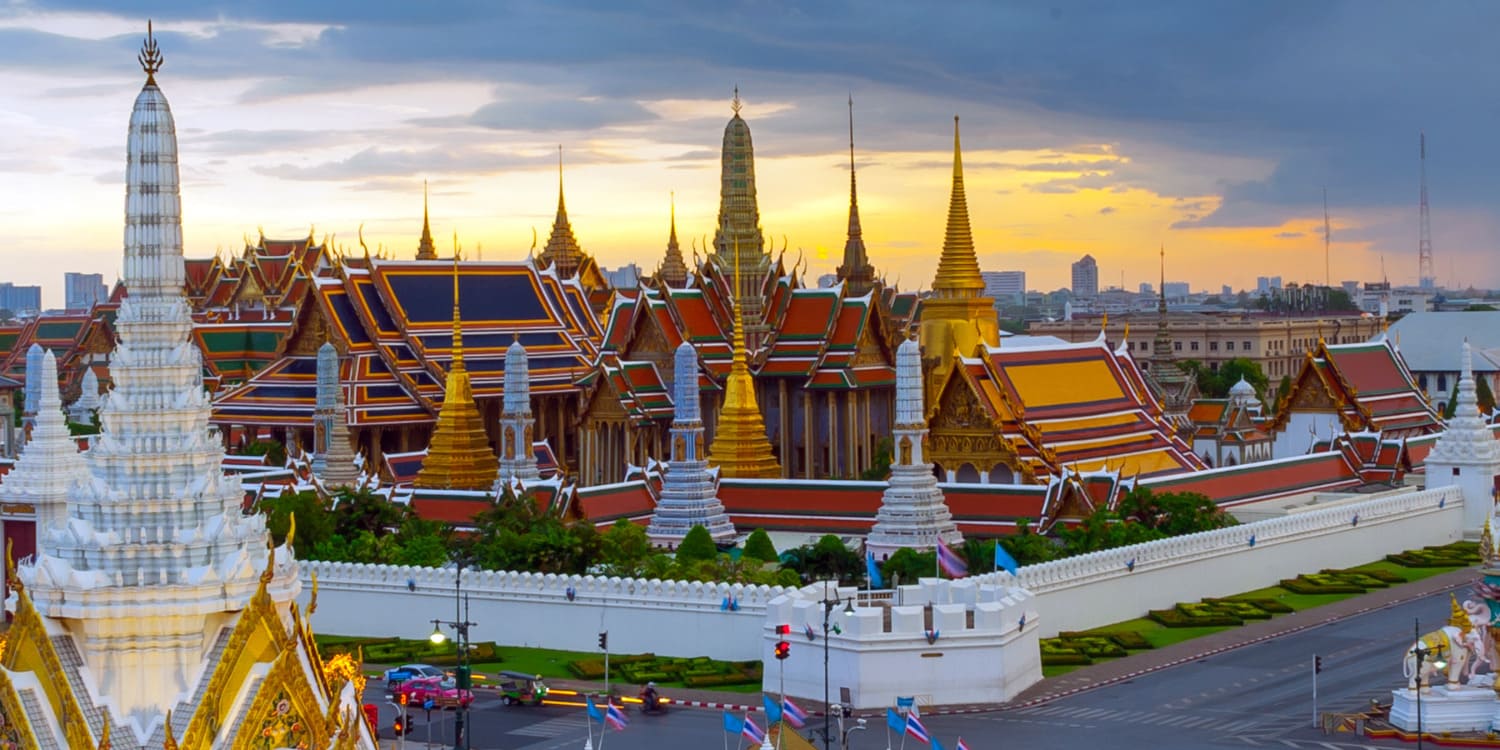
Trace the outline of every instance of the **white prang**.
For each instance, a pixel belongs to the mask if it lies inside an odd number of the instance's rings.
[[[1500,448],[1479,412],[1472,366],[1472,353],[1469,343],[1464,341],[1462,353],[1462,371],[1457,387],[1457,401],[1453,417],[1449,419],[1426,459],[1427,487],[1432,488],[1455,485],[1462,489],[1465,505],[1464,532],[1467,537],[1477,538],[1486,520],[1492,517],[1494,502],[1494,476],[1500,472]]]
[[[92,367],[86,366],[81,380],[80,395],[69,408],[68,413],[70,421],[81,424],[91,424],[95,414],[101,406],[98,378]]]
[[[44,351],[40,344],[34,342],[28,349],[25,362],[25,382],[23,390],[23,413],[28,416],[35,414],[40,400],[41,385],[40,372]]]
[[[501,446],[496,491],[501,491],[512,482],[535,485],[541,479],[533,448],[534,419],[532,415],[529,388],[529,359],[524,347],[517,338],[507,349],[505,360],[503,406],[500,422]]]
[[[337,350],[331,342],[326,342],[318,349],[316,374],[317,382],[314,421],[314,453],[311,469],[325,488],[349,487],[359,483],[359,472],[350,444],[342,385],[340,379],[340,362]]]
[[[71,436],[62,411],[61,399],[58,391],[56,361],[54,355],[49,351],[44,353],[36,379],[39,393],[38,400],[30,406],[36,411],[30,440],[23,449],[15,466],[0,483],[0,503],[31,505],[35,510],[35,522],[39,539],[43,537],[42,530],[58,527],[67,516],[66,504],[70,490],[87,477],[87,471],[76,441]]]
[[[933,549],[939,541],[950,546],[962,543],[962,536],[956,527],[930,464],[925,460],[924,443],[927,435],[919,345],[915,339],[908,339],[899,346],[896,355],[896,402],[891,473],[874,526],[866,541],[867,547],[879,559],[901,548]]]
[[[717,495],[718,487],[717,474],[708,467],[703,423],[700,415],[697,354],[692,345],[684,341],[675,351],[673,388],[674,416],[670,431],[670,454],[662,481],[660,496],[647,531],[653,542],[659,545],[674,545],[682,540],[693,526],[704,526],[715,542],[729,542],[735,537],[736,531]]]
[[[244,496],[238,479],[223,475],[221,441],[209,424],[210,400],[203,386],[201,354],[191,340],[192,322],[183,292],[184,273],[175,128],[166,98],[150,80],[135,100],[129,126],[123,280],[128,291],[115,322],[119,342],[111,361],[113,388],[100,414],[102,432],[84,458],[88,476],[69,497],[65,525],[40,534],[38,559],[17,571],[37,609],[50,625],[67,631],[78,645],[95,694],[140,735],[184,699],[203,671],[211,637],[250,601],[267,561],[267,533],[262,517],[242,513]],[[269,589],[276,602],[290,602],[301,588],[290,550],[282,548]]]

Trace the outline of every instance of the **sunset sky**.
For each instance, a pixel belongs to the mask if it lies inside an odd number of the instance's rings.
[[[1169,280],[1253,288],[1256,275],[1323,281],[1323,188],[1333,217],[1332,281],[1389,279],[1416,283],[1418,132],[1426,129],[1436,272],[1441,285],[1499,286],[1500,161],[1493,135],[1500,127],[1500,4],[1361,2],[782,3],[306,2],[0,2],[0,172],[1,280],[44,285],[44,304],[61,305],[64,270],[99,271],[112,281],[120,268],[126,125],[143,76],[134,58],[150,16],[167,63],[157,78],[174,109],[181,149],[187,255],[235,251],[261,227],[272,239],[327,234],[352,249],[361,223],[367,243],[409,258],[416,248],[424,178],[431,182],[432,224],[444,251],[456,232],[468,258],[522,259],[536,229],[544,243],[557,200],[556,146],[564,146],[567,205],[577,238],[603,265],[655,267],[664,249],[673,190],[681,242],[711,234],[718,200],[719,150],[733,88],[738,84],[754,139],[762,226],[808,258],[808,282],[840,261],[848,206],[847,97],[853,95],[861,212],[871,260],[905,289],[930,285],[948,200],[953,114],[961,115],[968,199],[983,269],[1027,271],[1033,289],[1065,287],[1070,263],[1087,252],[1099,260],[1101,284],[1155,282],[1157,246],[1167,246]]]

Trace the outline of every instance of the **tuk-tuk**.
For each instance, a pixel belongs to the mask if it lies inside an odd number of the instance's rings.
[[[499,686],[503,703],[507,705],[540,705],[548,692],[548,688],[544,683],[541,675],[530,674],[512,671],[503,671],[499,674],[501,681]]]

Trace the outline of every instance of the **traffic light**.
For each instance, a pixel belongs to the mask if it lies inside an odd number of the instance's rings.
[[[790,650],[790,645],[788,641],[783,640],[778,642],[775,646],[774,654],[776,659],[781,660],[788,658]]]
[[[401,737],[410,734],[414,728],[405,717],[398,717],[394,720],[393,727],[394,732],[397,737]]]
[[[1322,663],[1321,656],[1315,655],[1314,658],[1314,670],[1315,674],[1321,673],[1322,669]]]
[[[598,636],[598,645],[601,650],[608,650],[608,631],[600,632]]]
[[[399,704],[402,706],[407,706],[409,702],[409,694],[404,692],[399,694]]]
[[[776,626],[776,633],[780,636],[787,636],[790,632],[790,624],[781,624]]]

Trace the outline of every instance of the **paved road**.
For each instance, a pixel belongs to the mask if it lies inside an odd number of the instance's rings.
[[[1388,704],[1391,689],[1401,683],[1400,658],[1411,639],[1415,619],[1420,616],[1427,631],[1445,623],[1449,612],[1448,593],[1442,593],[1134,678],[1130,680],[1030,707],[973,714],[926,717],[925,723],[949,749],[961,735],[970,747],[1086,747],[1107,736],[1111,746],[1175,749],[1272,747],[1335,750],[1406,746],[1398,742],[1381,742],[1348,735],[1325,736],[1313,728],[1311,660],[1315,653],[1323,656],[1324,671],[1319,677],[1320,711],[1352,711],[1367,706],[1372,698]],[[582,709],[500,707],[498,700],[483,698],[474,707],[475,750],[583,748],[587,730]],[[620,750],[726,747],[719,712],[678,707],[662,717],[631,714],[632,724],[623,732],[610,732],[603,745]],[[883,721],[871,718],[868,730],[851,734],[849,750],[882,750],[888,746]],[[407,747],[421,748],[426,729],[419,717]],[[389,708],[381,723],[389,738]],[[451,717],[441,735],[451,741]],[[596,730],[595,749],[601,749]]]

